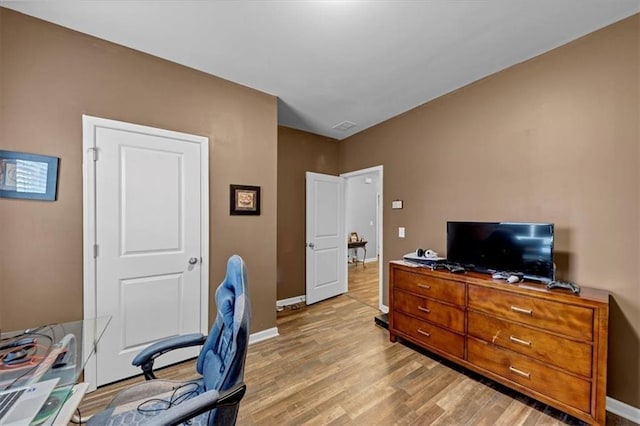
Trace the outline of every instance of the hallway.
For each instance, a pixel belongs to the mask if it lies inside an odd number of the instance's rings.
[[[371,307],[375,309],[379,309],[379,279],[378,275],[379,267],[379,261],[367,262],[364,267],[360,264],[348,266],[348,291],[347,296]]]

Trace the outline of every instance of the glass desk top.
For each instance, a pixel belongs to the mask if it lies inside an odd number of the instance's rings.
[[[77,382],[87,362],[95,352],[95,348],[109,323],[110,316],[64,323],[47,325],[31,329],[17,331],[0,334],[0,391],[22,386],[31,385],[39,381],[58,379],[58,383],[50,398],[56,398],[60,402],[58,410],[70,395],[72,388]],[[50,424],[58,411],[50,411],[42,421],[38,422],[38,415],[32,424]]]

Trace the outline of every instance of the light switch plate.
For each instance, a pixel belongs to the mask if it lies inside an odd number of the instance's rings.
[[[398,237],[401,238],[405,238],[405,227],[399,227],[398,230]]]

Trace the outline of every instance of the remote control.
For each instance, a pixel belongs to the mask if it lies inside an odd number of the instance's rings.
[[[551,281],[546,285],[547,289],[552,289],[557,288],[570,290],[575,294],[579,294],[581,290],[579,286],[575,284],[569,282],[555,281]]]
[[[431,270],[436,270],[445,269],[452,273],[462,273],[467,271],[464,267],[457,265],[441,263],[438,264],[430,265]]]
[[[445,266],[447,270],[451,273],[462,273],[466,271],[464,267],[456,265],[448,264],[445,265]]]

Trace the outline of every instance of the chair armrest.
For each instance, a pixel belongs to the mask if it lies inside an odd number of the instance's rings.
[[[161,355],[172,350],[194,346],[203,345],[207,337],[200,333],[192,333],[168,338],[155,343],[142,350],[132,361],[132,365],[141,367],[143,371],[146,380],[156,379],[153,370],[154,359]]]
[[[246,385],[241,382],[230,389],[221,393],[215,390],[205,392],[195,397],[185,401],[176,406],[171,408],[152,418],[145,426],[149,425],[160,426],[179,425],[199,415],[222,406],[238,404],[243,397],[246,391]]]

